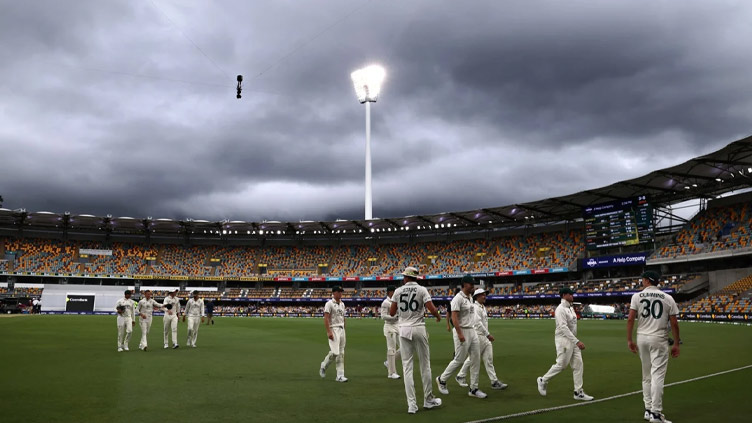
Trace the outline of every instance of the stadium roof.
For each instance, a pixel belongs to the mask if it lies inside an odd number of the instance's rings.
[[[654,171],[646,175],[607,186],[543,200],[491,208],[414,216],[367,220],[309,221],[291,222],[265,221],[264,222],[187,220],[162,219],[63,214],[42,211],[30,213],[23,209],[12,210],[0,209],[0,227],[27,227],[107,231],[114,233],[129,233],[235,235],[258,237],[278,236],[351,235],[377,233],[407,234],[411,231],[447,231],[511,227],[559,222],[575,221],[581,218],[583,208],[597,204],[645,195],[658,208],[698,198],[710,198],[752,186],[752,136],[732,143],[717,151],[669,168]]]

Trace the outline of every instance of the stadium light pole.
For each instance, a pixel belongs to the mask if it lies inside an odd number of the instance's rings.
[[[353,82],[358,101],[366,106],[366,142],[365,165],[365,220],[372,220],[372,188],[371,165],[371,155],[370,134],[371,130],[370,119],[370,103],[376,102],[386,75],[384,68],[378,65],[371,65],[355,71],[351,73],[351,78]]]

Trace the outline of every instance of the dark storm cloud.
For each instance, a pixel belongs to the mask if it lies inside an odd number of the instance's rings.
[[[636,7],[634,2],[477,2],[425,1],[387,3],[374,1],[286,2],[155,2],[4,2],[0,8],[0,96],[0,148],[3,152],[0,188],[6,207],[83,213],[184,218],[275,220],[355,218],[362,216],[364,111],[354,98],[348,72],[364,64],[379,60],[389,69],[383,97],[373,108],[374,215],[384,217],[490,207],[567,194],[633,177],[713,150],[747,134],[752,95],[747,40],[752,38],[750,5],[734,2],[650,2]],[[245,75],[244,99],[234,99],[234,75]]]

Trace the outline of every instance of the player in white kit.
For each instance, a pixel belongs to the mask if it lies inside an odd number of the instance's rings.
[[[132,332],[132,329],[135,323],[134,308],[130,290],[125,290],[123,299],[118,300],[115,307],[117,314],[118,344],[117,352],[129,351],[129,344]]]
[[[577,316],[572,306],[574,290],[567,288],[560,289],[561,304],[555,309],[555,321],[556,325],[555,332],[556,362],[544,376],[537,378],[538,391],[543,396],[547,396],[547,383],[569,365],[573,369],[574,392],[574,400],[590,401],[594,398],[583,391],[583,375],[584,371],[581,350],[585,350],[585,346],[577,337]]]
[[[396,288],[395,286],[387,286],[387,296],[383,301],[381,305],[380,312],[381,317],[384,321],[384,325],[383,332],[386,339],[387,349],[387,359],[384,363],[387,368],[388,374],[388,378],[393,379],[399,379],[400,377],[396,370],[396,360],[400,359],[398,317],[389,315],[392,301],[392,297]]]
[[[184,322],[188,317],[188,330],[187,345],[194,348],[196,347],[196,343],[197,335],[200,324],[204,322],[204,304],[203,299],[199,299],[199,292],[195,290],[192,292],[193,298],[189,299],[186,305],[183,320]]]
[[[478,380],[480,364],[480,347],[477,334],[475,329],[476,317],[475,307],[470,297],[474,290],[474,279],[470,274],[462,277],[462,288],[453,299],[450,306],[453,326],[454,356],[442,374],[436,378],[439,391],[443,394],[450,394],[446,382],[454,373],[462,367],[466,359],[470,358],[470,379],[468,395],[477,398],[487,398],[486,394],[478,388]]]
[[[164,347],[166,350],[169,346],[169,334],[172,333],[173,349],[179,348],[177,331],[179,316],[180,318],[180,300],[176,296],[178,290],[176,289],[168,293],[168,296],[163,301],[164,312],[163,321],[163,327]],[[171,305],[171,309],[166,308]]]
[[[481,288],[474,290],[473,296],[476,316],[475,329],[479,340],[480,348],[480,356],[490,380],[492,389],[501,390],[505,389],[508,385],[500,381],[496,374],[493,359],[493,347],[492,343],[495,339],[490,333],[488,329],[488,314],[486,310],[485,305],[487,291]],[[467,387],[466,376],[471,364],[469,356],[465,361],[461,369],[456,378],[457,382],[463,387]]]
[[[672,423],[664,417],[662,404],[664,383],[669,357],[669,349],[674,359],[680,356],[680,346],[678,341],[669,347],[668,337],[667,322],[669,322],[674,340],[679,340],[679,328],[677,319],[678,308],[673,298],[657,288],[660,276],[657,272],[648,271],[642,274],[644,290],[632,296],[627,326],[627,334],[628,348],[634,353],[638,353],[642,364],[642,376],[643,398],[645,408],[644,419],[653,423]],[[635,319],[638,324],[636,345],[632,340]]]
[[[413,373],[413,358],[416,353],[420,362],[420,370],[424,394],[424,408],[429,409],[442,405],[442,400],[433,396],[432,389],[432,378],[430,360],[430,349],[424,319],[425,310],[428,310],[440,323],[441,317],[426,288],[417,284],[418,270],[413,267],[407,267],[403,273],[405,284],[395,290],[390,307],[390,316],[398,316],[401,352],[405,390],[408,406],[408,413],[413,414],[418,411],[418,407],[415,392]]]
[[[152,322],[154,309],[160,309],[162,306],[152,298],[152,293],[149,289],[144,292],[145,299],[144,297],[137,303],[136,312],[140,316],[139,323],[141,331],[141,340],[138,347],[143,351],[147,351],[148,343],[148,335]]]
[[[336,362],[336,382],[347,382],[344,372],[344,358],[346,342],[345,325],[345,305],[341,300],[343,289],[340,285],[332,288],[332,294],[333,298],[326,302],[324,309],[324,322],[327,334],[329,347],[330,350],[325,357],[321,364],[319,374],[323,379],[326,375],[326,370],[332,362]]]

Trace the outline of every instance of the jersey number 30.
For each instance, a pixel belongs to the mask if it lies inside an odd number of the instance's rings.
[[[410,294],[406,293],[402,293],[399,298],[400,309],[402,312],[413,311],[418,311],[419,305],[417,300],[415,299],[416,295],[415,293]],[[409,300],[408,298],[409,295]]]
[[[663,313],[663,303],[658,300],[651,301],[646,299],[640,301],[644,306],[641,313],[641,317],[647,318],[651,316],[655,319],[660,319]]]

